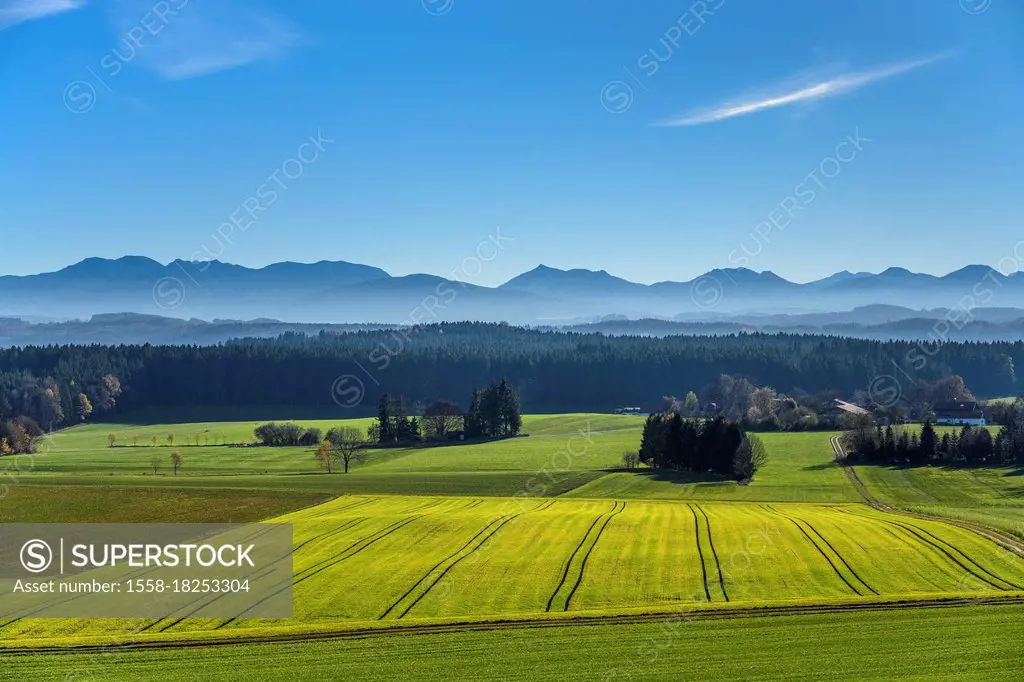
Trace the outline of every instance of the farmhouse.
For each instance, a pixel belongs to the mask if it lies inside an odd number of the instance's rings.
[[[838,399],[834,399],[833,404],[832,411],[837,414],[846,413],[857,415],[869,415],[870,411],[854,404]]]
[[[935,405],[934,409],[935,415],[935,423],[941,425],[962,425],[966,424],[983,426],[987,423],[981,406],[975,401],[964,400]]]

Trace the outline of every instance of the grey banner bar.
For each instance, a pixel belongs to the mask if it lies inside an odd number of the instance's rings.
[[[293,530],[291,524],[0,524],[0,618],[241,618],[289,618],[293,614],[292,591],[293,573],[292,562]]]

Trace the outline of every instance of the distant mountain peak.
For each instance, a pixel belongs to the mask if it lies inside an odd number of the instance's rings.
[[[142,256],[133,256],[129,255],[113,259],[97,257],[89,257],[59,270],[54,275],[66,277],[99,277],[108,278],[122,276],[136,277],[141,276],[152,276],[162,270],[164,266],[152,259]]]
[[[980,264],[970,264],[951,272],[943,276],[942,279],[975,279],[980,280],[987,277],[993,277],[1001,279],[1006,278],[999,271],[989,266]]]
[[[880,276],[911,276],[916,274],[905,268],[897,266],[892,266],[879,273]]]
[[[570,291],[577,295],[597,296],[642,294],[649,288],[645,285],[628,281],[610,274],[605,270],[591,270],[583,268],[574,268],[565,270],[544,265],[539,266],[512,278],[499,286],[498,289],[527,292],[546,295],[556,294],[560,290]]]

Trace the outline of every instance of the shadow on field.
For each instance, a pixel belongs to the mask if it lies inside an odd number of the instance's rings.
[[[666,482],[680,484],[717,483],[732,480],[722,476],[708,472],[706,473],[679,471],[664,469],[625,469],[617,468],[604,470],[610,473],[626,473],[646,478],[653,481]]]
[[[828,461],[802,467],[802,470],[807,471],[818,471],[835,468],[838,464],[833,460]]]

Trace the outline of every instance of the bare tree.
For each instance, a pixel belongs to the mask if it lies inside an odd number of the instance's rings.
[[[364,449],[367,443],[359,429],[352,427],[334,427],[328,431],[326,439],[331,445],[329,457],[335,461],[342,463],[344,473],[348,473],[351,465],[364,462],[366,457]],[[318,448],[318,458],[320,457]]]
[[[423,411],[423,418],[427,435],[443,438],[449,433],[457,430],[462,425],[463,419],[462,411],[457,404],[451,401],[442,399],[434,402]]]
[[[158,470],[162,463],[162,459],[160,455],[155,454],[151,456],[150,461],[154,476],[156,475]]]
[[[334,456],[334,450],[332,442],[328,439],[321,442],[314,454],[315,458],[319,461],[321,465],[328,473],[332,473],[332,468]]]
[[[733,473],[739,481],[743,482],[751,480],[756,472],[767,461],[767,454],[761,440],[755,434],[747,433],[736,450],[733,461]]]

